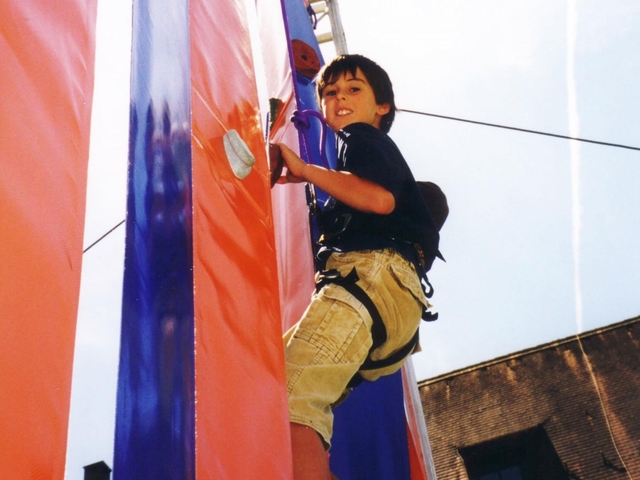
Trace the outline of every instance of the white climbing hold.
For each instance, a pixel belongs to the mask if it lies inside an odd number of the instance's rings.
[[[223,137],[223,142],[228,161],[235,176],[242,180],[250,173],[252,167],[255,163],[255,158],[246,144],[235,129],[230,129]]]

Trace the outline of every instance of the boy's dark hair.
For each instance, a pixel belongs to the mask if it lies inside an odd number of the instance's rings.
[[[395,118],[396,108],[393,89],[391,81],[388,75],[384,69],[374,62],[366,57],[356,54],[339,55],[325,66],[318,76],[316,85],[318,100],[322,100],[322,91],[328,85],[337,81],[340,76],[348,73],[355,77],[358,68],[359,68],[374,92],[375,99],[378,105],[389,104],[390,108],[389,112],[382,117],[380,127],[381,132],[388,133]]]

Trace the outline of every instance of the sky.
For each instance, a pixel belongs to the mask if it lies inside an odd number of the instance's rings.
[[[640,315],[640,151],[586,143],[401,112],[390,132],[419,180],[435,181],[449,198],[450,215],[441,232],[441,249],[447,262],[436,262],[429,276],[437,292],[432,300],[439,312],[439,321],[421,325],[422,352],[412,356],[417,379],[429,378],[490,359]],[[634,0],[528,1],[343,0],[339,5],[349,53],[361,53],[376,61],[391,74],[398,108],[640,148],[640,95],[636,86],[640,73],[640,4]],[[82,479],[84,465],[103,460],[112,466],[112,458],[124,253],[124,227],[119,227],[84,254],[74,370],[66,480]],[[98,1],[96,69],[85,232],[85,248],[125,219],[129,96],[131,0]],[[323,45],[326,60],[333,56],[332,45]],[[320,21],[319,31],[328,31],[327,19]]]

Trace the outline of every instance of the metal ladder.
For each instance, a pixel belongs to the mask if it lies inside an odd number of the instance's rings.
[[[328,18],[330,25],[330,30],[322,32],[316,31],[316,38],[319,44],[327,43],[333,41],[337,55],[348,54],[346,39],[340,16],[338,0],[309,0],[309,4],[315,13],[318,23],[318,27],[327,23],[322,21]]]

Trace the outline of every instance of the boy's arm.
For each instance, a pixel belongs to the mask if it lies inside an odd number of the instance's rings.
[[[286,176],[279,179],[277,183],[291,183],[308,182],[317,186],[333,197],[355,209],[366,213],[385,214],[391,213],[395,207],[395,200],[393,195],[383,187],[375,183],[344,171],[329,170],[319,166],[307,164],[284,144],[278,144],[287,168]]]

